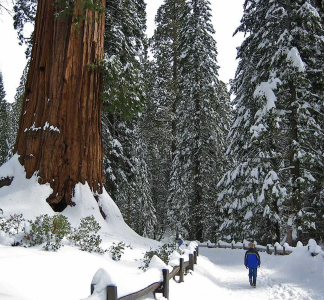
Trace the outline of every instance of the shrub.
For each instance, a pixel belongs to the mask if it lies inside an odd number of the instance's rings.
[[[28,240],[30,246],[40,245],[46,243],[43,247],[46,251],[56,251],[62,246],[62,242],[63,238],[70,234],[71,230],[71,226],[66,217],[61,215],[56,215],[52,217],[45,215],[37,216],[35,221],[29,221],[31,228],[29,232],[26,236],[26,240]]]
[[[93,216],[87,216],[89,217],[82,218],[79,227],[73,230],[71,234],[68,238],[71,242],[73,244],[80,247],[80,250],[90,252],[105,253],[100,247],[101,240],[100,235],[95,234],[100,230],[100,226]]]
[[[0,229],[11,236],[14,236],[24,231],[24,223],[25,219],[23,218],[22,214],[16,214],[12,215],[9,215],[11,216],[7,219],[3,216],[0,217]]]
[[[119,261],[124,253],[125,247],[127,247],[124,242],[120,242],[116,245],[114,242],[113,244],[109,249],[108,251],[112,254],[112,259],[116,261]]]
[[[6,219],[2,214],[2,210],[0,208],[0,230],[4,231],[10,238],[14,238],[11,243],[15,246],[22,243],[21,238],[25,242],[24,246],[33,246],[45,244],[42,247],[47,251],[56,251],[63,246],[62,239],[67,238],[73,244],[79,247],[83,251],[102,253],[105,253],[100,247],[101,240],[100,236],[95,234],[102,228],[93,216],[82,218],[79,227],[73,230],[66,217],[62,215],[56,215],[52,217],[45,214],[36,217],[35,221],[30,221],[26,222],[22,214],[15,214]],[[122,245],[118,244],[114,249],[116,260],[119,260],[118,256],[123,254],[123,248],[125,244]]]
[[[166,264],[170,263],[169,262],[170,257],[173,252],[177,250],[176,244],[172,243],[168,243],[159,247],[155,250],[150,249],[150,251],[146,252],[144,255],[143,261],[144,265],[140,267],[143,270],[147,270],[148,267],[151,260],[154,255],[156,255]]]

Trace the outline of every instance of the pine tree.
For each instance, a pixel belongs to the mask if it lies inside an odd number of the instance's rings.
[[[176,155],[176,135],[177,111],[180,99],[179,84],[179,80],[180,62],[182,51],[180,47],[180,34],[183,29],[190,11],[188,6],[184,0],[165,0],[158,10],[155,20],[156,24],[156,29],[153,37],[151,41],[152,50],[154,57],[154,74],[155,82],[151,96],[151,103],[153,105],[152,113],[154,112],[153,120],[155,120],[156,133],[160,134],[158,142],[155,142],[155,159],[160,159],[163,163],[162,172],[158,176],[155,172],[152,176],[157,179],[162,176],[163,180],[170,188],[166,195],[165,186],[159,189],[155,188],[156,199],[162,199],[165,194],[169,202],[180,203],[175,194],[175,182],[171,183],[170,180],[171,167]],[[179,205],[178,208],[174,206],[168,217],[168,227],[175,231],[177,236],[181,232],[186,233],[187,222],[189,213],[187,207]],[[152,161],[154,164],[154,156]],[[159,202],[159,205],[163,204]]]
[[[206,180],[204,184],[205,186],[205,200],[206,198],[205,208],[203,212],[203,228],[204,240],[218,241],[221,237],[219,229],[224,219],[222,208],[220,204],[217,200],[217,195],[220,191],[217,185],[225,172],[230,168],[232,164],[231,160],[227,157],[226,152],[229,144],[227,139],[232,121],[232,109],[230,105],[230,95],[225,84],[223,82],[219,82],[216,92],[217,94],[217,100],[214,109],[216,113],[214,121],[210,126],[209,130],[212,130],[213,143],[206,149],[209,157],[204,163],[204,167],[206,168],[205,175]]]
[[[159,99],[157,95],[159,94],[160,88],[159,84],[156,80],[156,66],[153,61],[145,60],[145,92],[146,96],[145,107],[141,124],[141,128],[147,149],[147,161],[152,200],[155,210],[156,222],[154,226],[153,237],[157,240],[161,240],[168,229],[167,215],[168,211],[167,200],[169,193],[169,180],[171,164],[171,148],[170,146],[172,142],[171,135],[171,128],[167,122],[168,116],[164,114],[167,110],[157,104]]]
[[[323,58],[320,53],[323,48],[323,32],[318,14],[310,1],[296,2],[288,0],[284,1],[247,1],[244,6],[244,15],[238,30],[248,35],[237,53],[240,61],[233,85],[233,90],[237,96],[234,102],[236,109],[236,118],[231,130],[231,145],[228,152],[235,161],[236,166],[224,176],[220,184],[224,187],[219,199],[223,201],[228,217],[223,227],[225,234],[230,232],[233,238],[249,238],[264,242],[279,241],[283,238],[290,243],[295,239],[302,239],[301,232],[305,233],[312,224],[308,221],[314,214],[309,208],[314,200],[314,184],[320,179],[313,170],[322,169],[322,149],[315,146],[322,143],[323,133],[320,121],[322,108],[320,99],[323,94],[323,71],[321,67]]]
[[[221,93],[223,87],[218,78],[218,69],[216,43],[213,37],[215,32],[211,20],[210,2],[205,0],[193,0],[189,2],[191,12],[186,25],[181,33],[180,45],[182,52],[180,63],[179,81],[180,101],[177,111],[178,120],[176,141],[177,151],[173,162],[171,184],[174,189],[170,198],[171,208],[176,207],[175,211],[184,208],[189,209],[186,217],[182,216],[181,220],[184,224],[188,224],[187,230],[191,239],[203,240],[206,236],[205,230],[210,227],[206,217],[215,201],[216,187],[220,175],[225,143],[226,129],[230,122],[230,114],[229,97],[224,100],[225,93]]]
[[[143,0],[128,0],[118,1],[107,1],[106,17],[105,48],[105,81],[103,122],[104,126],[106,183],[110,188],[110,193],[121,210],[126,222],[137,232],[149,236],[153,236],[153,227],[155,223],[155,213],[152,203],[148,171],[146,160],[146,147],[140,128],[142,120],[142,112],[144,108],[145,95],[144,91],[145,87],[143,75],[143,62],[145,54],[146,40],[144,33],[146,28],[146,17],[145,4]]]
[[[8,146],[9,132],[9,119],[8,112],[9,106],[5,99],[6,95],[5,89],[4,88],[2,72],[0,70],[0,165],[2,165],[8,158],[9,144]]]
[[[314,5],[317,9],[322,19],[322,24],[324,24],[324,1],[322,0],[314,0],[312,1]]]
[[[27,45],[26,56],[29,58],[31,54],[33,33],[27,37],[25,29],[26,24],[30,24],[34,25],[35,21],[38,2],[38,0],[15,0],[13,10],[14,10],[14,14],[13,18],[14,22],[13,24],[16,31],[17,30],[18,37],[20,45],[25,44]]]
[[[9,151],[9,157],[11,157],[17,136],[19,124],[19,119],[21,112],[22,103],[24,95],[29,65],[29,61],[28,61],[21,77],[19,85],[16,91],[16,94],[14,98],[14,102],[10,103],[9,112],[9,135],[8,139]]]

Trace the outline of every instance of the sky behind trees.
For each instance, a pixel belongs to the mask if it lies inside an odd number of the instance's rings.
[[[243,4],[244,0],[228,0],[224,1],[216,0],[212,0],[211,3],[213,17],[212,19],[216,32],[216,36],[218,55],[218,62],[220,66],[219,74],[221,80],[227,83],[234,76],[237,64],[236,57],[236,47],[239,46],[243,39],[241,34],[234,37],[231,36],[238,26],[243,12]],[[3,12],[0,16],[0,38],[1,42],[0,53],[0,69],[3,74],[3,78],[7,101],[13,102],[16,91],[24,68],[26,64],[25,53],[24,55],[25,48],[18,45],[17,33],[13,28],[11,15],[10,17],[7,12]],[[163,0],[146,0],[147,6],[147,23],[148,27],[147,31],[148,37],[152,36],[155,28],[154,19],[158,8],[163,2]]]

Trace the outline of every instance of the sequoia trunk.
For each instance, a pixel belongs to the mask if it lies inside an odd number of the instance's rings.
[[[104,14],[89,10],[83,11],[82,0],[74,0],[73,12],[65,17],[56,17],[55,0],[38,1],[38,3],[30,68],[28,73],[15,151],[19,156],[20,161],[25,168],[27,179],[37,172],[41,184],[49,183],[54,191],[47,200],[54,210],[61,211],[68,205],[73,205],[71,200],[75,184],[87,182],[94,193],[102,192],[103,174],[102,162],[103,154],[101,138],[101,115],[102,103],[100,99],[100,95],[102,88],[102,76],[96,67],[103,55]],[[105,7],[105,0],[100,0],[102,7]]]

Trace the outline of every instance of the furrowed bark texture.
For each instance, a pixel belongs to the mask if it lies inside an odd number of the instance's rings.
[[[31,63],[26,83],[26,87],[15,150],[20,155],[20,161],[25,168],[28,179],[37,171],[40,184],[50,183],[54,193],[46,200],[57,211],[61,211],[68,205],[73,205],[71,198],[76,183],[83,183],[87,182],[94,192],[102,193],[103,173],[102,161],[103,155],[101,136],[101,117],[102,103],[100,99],[100,95],[102,88],[102,76],[97,69],[89,70],[89,65],[97,65],[99,60],[103,57],[104,14],[99,15],[93,11],[86,11],[85,21],[80,19],[78,26],[72,20],[72,16],[55,18],[54,0],[38,1]],[[74,0],[74,15],[82,14],[81,0]],[[101,4],[105,8],[105,0],[101,0]]]

